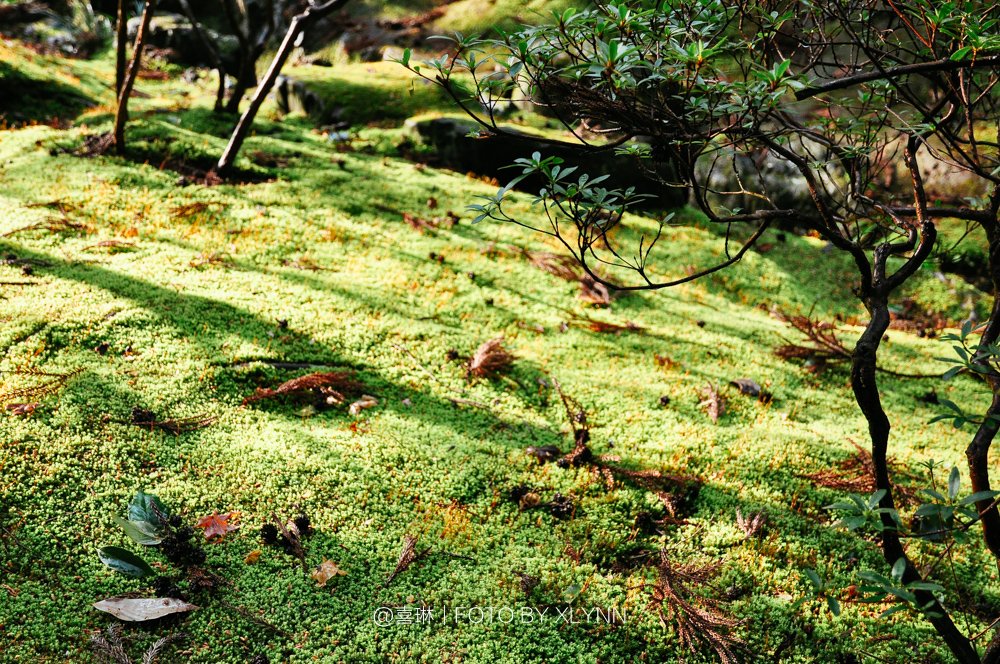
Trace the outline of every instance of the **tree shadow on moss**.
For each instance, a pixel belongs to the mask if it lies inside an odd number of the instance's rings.
[[[6,62],[0,60],[0,116],[10,124],[17,122],[46,121],[55,118],[69,120],[76,117],[84,109],[94,105],[93,101],[72,87],[56,81],[34,79]]]

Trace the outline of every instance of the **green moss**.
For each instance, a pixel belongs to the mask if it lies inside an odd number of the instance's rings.
[[[794,662],[828,662],[857,643],[884,660],[950,661],[928,625],[903,615],[880,623],[866,605],[848,604],[837,621],[811,604],[797,613],[788,598],[803,594],[802,566],[820,568],[846,587],[861,569],[886,570],[873,542],[833,528],[823,507],[843,494],[815,487],[801,474],[828,468],[865,440],[866,429],[842,369],[814,376],[772,354],[791,331],[756,306],[861,316],[849,293],[851,264],[808,238],[790,236],[715,277],[671,290],[622,296],[605,312],[581,305],[574,285],[532,268],[509,244],[559,250],[511,226],[470,223],[463,206],[496,188],[460,174],[418,167],[394,155],[395,130],[371,130],[345,145],[333,145],[305,122],[257,122],[239,165],[272,178],[256,184],[176,187],[177,172],[112,156],[86,160],[49,149],[79,143],[87,132],[108,130],[110,120],[94,112],[86,130],[37,127],[0,133],[0,234],[52,217],[53,209],[28,205],[59,200],[80,231],[23,230],[0,240],[0,252],[44,261],[28,279],[14,266],[0,266],[0,281],[35,281],[37,286],[0,286],[1,390],[31,384],[36,378],[5,373],[15,367],[84,371],[28,417],[0,417],[0,520],[30,549],[5,551],[0,566],[0,661],[89,661],[87,634],[109,622],[91,603],[144,585],[104,569],[93,552],[100,544],[132,547],[112,521],[139,487],[157,494],[189,521],[214,510],[242,512],[242,530],[208,549],[211,568],[233,583],[226,601],[247,607],[296,638],[289,640],[236,616],[209,597],[195,598],[202,609],[152,629],[156,635],[182,629],[194,636],[184,661],[241,664],[260,651],[281,662],[531,662],[713,661],[707,653],[692,658],[646,608],[651,570],[613,571],[631,552],[669,545],[677,561],[722,560],[717,586],[745,585],[750,593],[727,607],[747,623],[736,630],[754,652],[769,653],[791,638]],[[631,532],[638,512],[663,513],[653,494],[628,485],[609,490],[585,471],[539,465],[523,451],[530,445],[571,445],[562,405],[546,384],[554,378],[589,411],[595,453],[620,455],[624,465],[700,477],[704,484],[686,524],[656,534]],[[134,154],[203,159],[221,152],[229,119],[210,114],[211,89],[171,80],[136,102],[128,134]],[[942,409],[916,400],[931,388],[971,410],[987,404],[978,384],[961,377],[948,383],[883,377],[879,387],[893,426],[891,453],[914,474],[923,459],[961,464],[968,434],[926,422]],[[584,587],[578,605],[625,607],[626,626],[447,624],[377,627],[371,616],[382,605],[476,606],[558,603],[572,586]],[[316,415],[291,398],[242,405],[252,392],[309,372],[272,369],[260,359],[354,369],[380,404],[355,418],[342,406]],[[318,534],[308,542],[310,566],[332,559],[348,572],[321,589],[300,573],[295,560],[261,544],[256,530],[275,513],[290,515],[295,504],[309,511]],[[662,274],[680,274],[722,256],[726,243],[688,209],[666,233],[656,265]],[[509,380],[466,381],[462,367],[445,360],[450,348],[469,356],[481,342],[502,335],[520,358]],[[946,345],[891,330],[882,364],[909,372],[939,372]],[[729,391],[729,411],[714,425],[698,405],[706,382],[720,383],[752,376],[776,397],[768,407]],[[577,514],[564,522],[539,511],[520,512],[504,495],[520,483],[575,497]],[[212,426],[176,437],[126,424],[134,406],[174,419],[206,413],[219,417]],[[421,545],[474,557],[475,561],[428,556],[383,589],[407,532],[421,533]],[[956,553],[956,575],[997,596],[984,547],[977,543]],[[575,327],[568,311],[645,328],[645,334],[606,335]],[[735,507],[770,511],[765,537],[745,542],[735,525]],[[391,209],[430,218],[451,209],[465,218],[452,228],[416,233]],[[514,569],[541,577],[532,598],[522,596]],[[287,166],[254,166],[248,156],[257,151],[285,157]],[[529,196],[516,194],[510,211],[538,220]],[[629,216],[623,234],[647,232],[653,222]],[[193,265],[214,251],[232,262]],[[490,410],[456,403],[456,389]],[[98,244],[109,239],[134,243],[117,251]],[[265,550],[256,566],[242,562],[254,548]],[[566,554],[567,541],[582,554],[578,563]],[[842,335],[849,344],[861,330],[849,326]],[[987,625],[970,613],[970,632]]]

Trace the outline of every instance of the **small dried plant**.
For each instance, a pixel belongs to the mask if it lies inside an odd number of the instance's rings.
[[[870,494],[876,492],[875,470],[871,452],[851,441],[857,452],[846,459],[834,463],[835,467],[797,476],[810,481],[814,486],[862,494]],[[912,488],[891,481],[894,495],[903,503],[910,504],[917,502],[917,496]],[[916,479],[912,474],[909,474],[891,457],[886,460],[890,470],[890,477],[903,476]]]
[[[505,337],[499,337],[483,343],[477,349],[467,364],[467,376],[484,377],[495,376],[509,369],[518,358],[504,349]]]
[[[83,368],[77,368],[65,373],[44,372],[34,368],[9,370],[5,374],[19,376],[29,376],[41,379],[37,384],[19,388],[10,389],[0,393],[0,403],[6,404],[16,401],[22,401],[31,402],[56,393],[64,387],[70,380],[83,372]]]
[[[705,409],[707,415],[709,416],[713,423],[717,423],[720,417],[725,414],[727,404],[725,398],[722,397],[717,387],[709,383],[707,387],[701,391],[705,398],[697,405]]]
[[[738,527],[744,534],[744,541],[749,540],[761,534],[768,517],[766,510],[761,510],[754,512],[749,512],[744,516],[738,506],[736,509],[736,522]]]
[[[799,315],[791,316],[778,312],[774,314],[777,319],[787,323],[806,337],[808,345],[788,343],[777,348],[774,354],[785,360],[797,359],[804,360],[806,369],[813,373],[819,373],[829,365],[850,362],[851,353],[836,336],[837,329],[834,324]]]
[[[691,564],[675,565],[671,561],[665,548],[660,553],[656,581],[653,585],[652,596],[646,610],[655,610],[664,628],[672,623],[682,644],[694,653],[700,644],[709,645],[724,664],[736,664],[737,660],[733,648],[746,645],[743,641],[731,634],[731,630],[739,625],[740,621],[720,611],[721,601],[697,594],[691,590],[692,585],[713,588],[709,582],[717,573],[721,563],[715,562],[704,565]]]
[[[700,482],[696,479],[663,473],[657,470],[632,470],[608,462],[621,462],[621,457],[617,455],[595,456],[589,447],[590,435],[586,412],[575,398],[565,394],[557,380],[552,381],[562,399],[573,434],[575,443],[573,450],[556,460],[557,466],[565,468],[583,466],[589,467],[594,480],[601,480],[610,491],[614,488],[616,479],[626,481],[655,494],[669,514],[661,523],[684,523],[679,517],[685,506],[700,490]]]
[[[191,267],[201,267],[207,265],[231,268],[236,266],[235,262],[228,252],[223,251],[219,252],[211,251],[207,250],[196,255],[189,263]]]
[[[254,394],[244,399],[243,404],[246,404],[283,395],[299,395],[311,392],[318,402],[331,405],[342,403],[346,400],[345,392],[358,392],[368,388],[365,384],[352,380],[353,372],[349,371],[321,373],[316,372],[284,382],[275,389],[265,388],[258,388]]]
[[[100,664],[133,664],[125,649],[125,643],[128,639],[122,635],[122,626],[119,622],[108,627],[105,634],[96,634],[91,637],[91,646]],[[181,633],[158,639],[143,655],[140,660],[141,664],[153,664],[161,654],[164,647],[170,643],[190,639],[190,634]]]

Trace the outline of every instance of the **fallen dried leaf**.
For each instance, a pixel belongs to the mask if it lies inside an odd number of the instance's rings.
[[[738,378],[731,381],[729,384],[737,387],[742,395],[758,396],[761,392],[761,387],[755,380],[748,378]]]
[[[378,405],[378,402],[376,398],[369,395],[363,395],[359,400],[352,403],[349,408],[351,415],[358,415],[361,411]]]
[[[119,598],[115,597],[103,600],[93,604],[94,608],[111,614],[124,621],[144,621],[160,618],[164,616],[198,609],[199,607],[174,598]]]
[[[228,519],[239,517],[239,512],[231,512],[224,515],[220,515],[214,511],[211,516],[202,517],[194,527],[205,528],[205,536],[206,540],[210,540],[215,537],[223,538],[227,532],[238,530],[239,526],[228,523]]]
[[[312,579],[317,581],[317,587],[325,587],[328,580],[339,575],[346,575],[346,572],[342,570],[333,562],[328,560],[324,557],[323,562],[315,568],[314,572],[310,576]]]
[[[244,559],[244,564],[253,564],[257,563],[259,559],[261,554],[261,550],[254,550],[249,552]]]

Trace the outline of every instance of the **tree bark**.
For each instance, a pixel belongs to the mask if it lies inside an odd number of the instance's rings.
[[[879,504],[880,508],[896,510],[888,470],[887,457],[890,423],[881,405],[876,376],[876,362],[877,350],[890,322],[887,298],[884,293],[874,293],[867,302],[872,318],[858,342],[852,356],[851,381],[856,400],[869,425],[876,484],[876,489],[886,492]],[[921,606],[933,601],[935,610],[942,617],[928,619],[956,658],[962,664],[980,664],[979,656],[969,639],[961,633],[945,609],[938,604],[932,593],[925,591],[915,591],[917,599]],[[893,566],[901,557],[908,563],[901,582],[908,583],[921,580],[921,576],[907,557],[896,530],[896,525],[890,515],[883,513],[882,551],[887,564]]]
[[[293,17],[285,36],[263,80],[259,85],[248,107],[241,117],[216,167],[216,172],[222,175],[231,169],[241,146],[252,125],[253,120],[274,84],[284,64],[292,50],[297,35],[310,24],[321,17],[346,5],[349,0],[330,0],[321,6],[310,5],[301,13]]]
[[[222,111],[225,87],[226,73],[221,55],[203,31],[196,18],[188,0],[180,0],[180,3],[188,19],[191,23],[193,29],[206,49],[219,76],[219,86],[213,111],[217,113]]]
[[[119,154],[123,153],[125,148],[124,130],[127,119],[127,105],[140,67],[142,52],[149,24],[156,7],[157,0],[147,0],[144,9],[141,22],[138,31],[132,60],[119,92],[114,132],[114,143],[116,150]]]
[[[979,427],[966,450],[973,493],[991,490],[988,460],[989,449],[998,432],[998,424],[989,417],[1000,417],[1000,375],[985,360],[977,363],[986,370],[985,378],[993,393],[992,402],[985,414],[984,421]],[[995,343],[1000,335],[1000,238],[993,224],[981,224],[985,231],[989,242],[989,264],[994,290],[994,302],[988,323],[980,338],[979,345],[987,345]],[[992,499],[976,502],[976,510],[981,513],[981,521],[984,539],[987,546],[996,559],[1000,569],[1000,513],[996,506],[992,506]]]
[[[116,68],[116,88],[115,86],[116,97],[120,94],[124,80],[127,60],[126,58],[127,38],[127,20],[125,0],[119,0],[118,4],[117,25]]]

